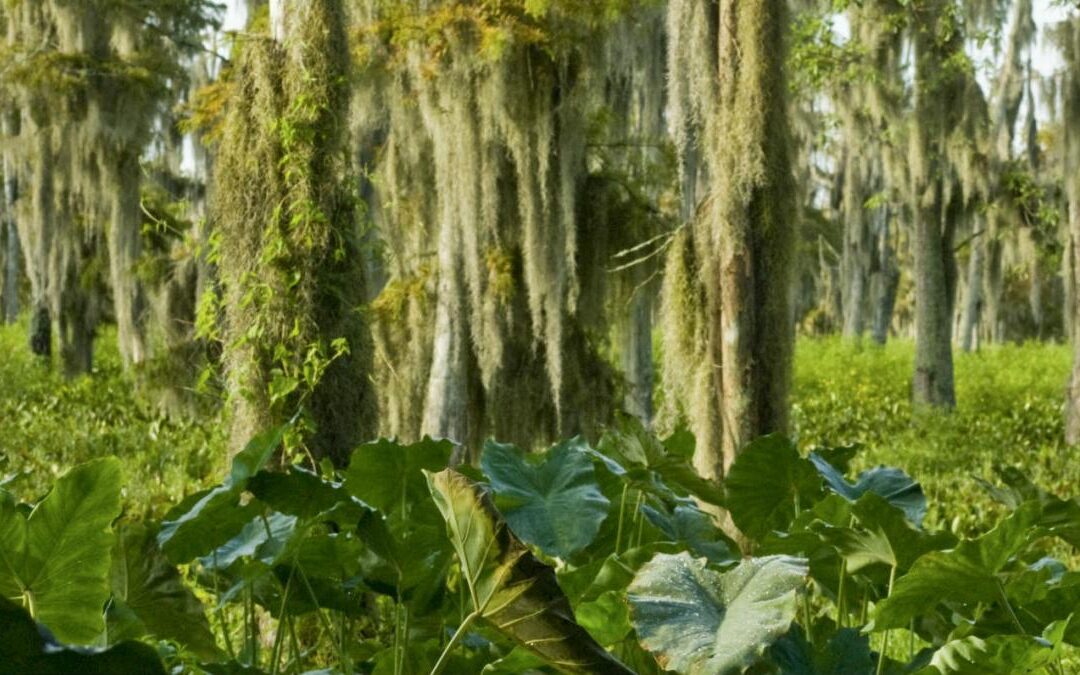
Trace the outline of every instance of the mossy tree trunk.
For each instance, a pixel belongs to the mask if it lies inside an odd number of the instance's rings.
[[[963,47],[959,33],[946,34],[942,19],[946,10],[944,0],[926,0],[912,4],[916,64],[915,99],[915,116],[912,134],[914,249],[916,355],[912,391],[915,404],[942,407],[955,407],[955,395],[951,338],[955,279],[955,257],[952,244],[954,229],[945,188],[945,162],[943,146],[951,107],[961,103],[954,98],[954,75],[945,67],[949,57]]]
[[[291,0],[277,6],[283,41],[261,37],[243,46],[237,67],[237,91],[230,102],[226,133],[216,161],[215,220],[221,236],[219,263],[224,290],[226,361],[232,420],[232,446],[238,451],[252,435],[290,419],[299,409],[305,411],[297,442],[314,457],[344,462],[353,448],[374,432],[374,400],[370,389],[371,337],[361,307],[366,292],[358,252],[358,226],[350,183],[345,137],[348,108],[349,57],[342,0]]]
[[[665,282],[665,323],[680,326],[678,333],[665,337],[666,377],[683,383],[682,403],[698,440],[694,464],[701,476],[720,481],[745,444],[763,434],[787,430],[793,337],[791,273],[795,224],[795,191],[789,151],[789,125],[784,72],[787,8],[785,0],[722,0],[716,12],[705,3],[678,1],[669,10],[673,26],[684,16],[691,20],[673,40],[675,53],[683,53],[688,47],[679,40],[692,41],[692,54],[687,57],[689,68],[711,67],[709,79],[690,83],[690,101],[675,100],[676,111],[703,99],[713,104],[703,135],[683,135],[701,153],[713,189],[705,208],[698,214],[688,235],[673,246]],[[684,193],[696,181],[696,176],[684,174]],[[670,72],[676,83],[694,74]],[[719,60],[707,56],[711,41]],[[713,23],[710,27],[700,26],[703,19]]]

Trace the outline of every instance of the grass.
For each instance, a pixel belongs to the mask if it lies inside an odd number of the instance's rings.
[[[1003,345],[956,356],[957,410],[951,413],[913,412],[908,391],[914,351],[912,342],[894,341],[883,348],[831,339],[800,339],[797,349],[793,403],[795,432],[802,446],[860,444],[865,448],[857,463],[862,467],[885,463],[901,467],[923,483],[931,503],[928,522],[969,536],[995,522],[1002,512],[975,482],[975,477],[992,479],[994,464],[1018,465],[1038,483],[1064,496],[1080,495],[1080,464],[1070,461],[1074,450],[1063,444],[1062,401],[1071,358],[1068,346],[1049,344]],[[113,454],[124,460],[127,473],[127,505],[131,516],[159,516],[186,493],[221,478],[227,462],[223,426],[215,416],[201,421],[169,419],[141,401],[133,379],[122,372],[113,333],[107,330],[101,338],[94,374],[68,381],[27,351],[25,323],[0,328],[0,428],[0,476],[15,476],[6,487],[25,500],[40,497],[63,470],[90,458]]]
[[[43,496],[55,478],[76,464],[98,457],[116,454],[124,463],[126,473],[125,504],[130,517],[158,516],[187,493],[222,474],[226,461],[224,437],[216,421],[171,420],[140,401],[133,378],[123,374],[113,331],[107,330],[100,338],[94,373],[68,381],[28,351],[25,323],[0,328],[0,436],[0,484],[23,500],[33,501]]]
[[[907,341],[895,341],[882,348],[831,339],[801,340],[797,348],[793,416],[798,437],[802,446],[859,444],[866,447],[858,463],[863,467],[878,464],[900,466],[923,483],[930,502],[929,523],[969,535],[995,522],[1002,512],[976,483],[975,477],[992,480],[994,465],[1018,465],[1037,483],[1063,496],[1080,494],[1080,465],[1070,461],[1075,451],[1064,444],[1062,410],[1065,386],[1071,363],[1070,348],[1060,344],[993,345],[976,353],[956,353],[955,364],[958,407],[951,413],[912,410],[909,391],[915,345]]]

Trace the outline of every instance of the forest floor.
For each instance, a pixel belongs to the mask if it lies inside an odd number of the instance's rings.
[[[855,463],[860,467],[885,464],[901,467],[923,484],[930,502],[928,522],[970,536],[978,523],[993,524],[1001,512],[975,479],[992,480],[995,464],[1017,466],[1034,481],[1066,498],[1080,493],[1080,462],[1069,461],[1075,451],[1063,444],[1062,400],[1071,357],[1067,347],[1054,344],[1004,345],[956,356],[958,410],[950,414],[912,411],[909,399],[909,382],[914,351],[911,342],[895,341],[883,348],[853,345],[838,339],[801,339],[798,344],[793,399],[795,430],[801,446],[860,444],[865,448]],[[68,381],[33,358],[26,346],[24,324],[0,328],[0,484],[26,500],[40,497],[59,473],[86,459],[113,454],[123,459],[127,472],[126,505],[130,516],[159,516],[184,495],[219,479],[225,469],[224,437],[219,419],[171,422],[138,400],[135,385],[122,373],[112,332],[103,334],[94,375]]]

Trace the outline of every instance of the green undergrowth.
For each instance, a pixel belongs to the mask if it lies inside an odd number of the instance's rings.
[[[915,345],[909,341],[892,341],[882,349],[868,342],[858,345],[837,338],[800,340],[797,349],[793,417],[801,446],[856,444],[865,446],[856,463],[859,468],[881,464],[899,466],[921,479],[930,501],[928,523],[970,535],[996,520],[1002,512],[975,479],[992,479],[995,465],[1019,467],[1036,482],[1065,497],[1080,493],[1080,465],[1070,460],[1075,450],[1064,445],[1062,411],[1065,386],[1071,363],[1070,349],[1064,345],[1035,343],[986,347],[976,353],[955,353],[955,371],[958,406],[952,413],[912,410],[909,391]]]
[[[93,374],[70,380],[28,350],[25,323],[0,327],[0,478],[7,482],[6,488],[26,499],[39,499],[58,476],[78,463],[113,454],[123,460],[127,480],[124,497],[125,508],[130,516],[158,515],[196,487],[219,476],[226,465],[223,436],[217,420],[171,420],[140,400],[134,379],[123,373],[113,328],[106,329],[98,341]]]

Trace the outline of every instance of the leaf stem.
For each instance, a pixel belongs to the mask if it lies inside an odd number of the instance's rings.
[[[876,669],[876,675],[881,675],[883,672],[889,641],[891,631],[887,630],[884,633],[882,646],[879,653],[879,657]],[[890,597],[893,590],[897,568],[894,564],[890,570],[890,574],[887,594],[886,598]]]
[[[1000,579],[996,579],[996,584],[1004,606],[1007,610],[1011,619],[1018,631],[1022,635],[1026,635],[1026,632],[1023,626],[1009,601],[1003,585]]]
[[[446,667],[449,656],[456,645],[465,634],[468,628],[480,615],[478,611],[474,611],[468,615],[460,625],[442,653],[429,675],[440,675]]]

